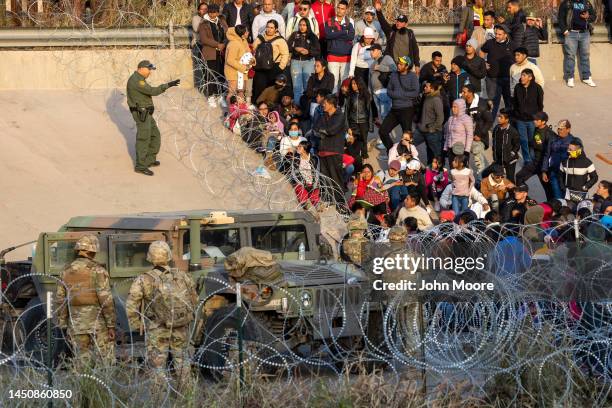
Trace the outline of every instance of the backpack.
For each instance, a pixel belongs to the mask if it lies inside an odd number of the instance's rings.
[[[255,58],[256,62],[255,69],[258,71],[264,71],[271,70],[274,66],[276,61],[273,57],[273,50],[272,43],[278,39],[283,38],[280,36],[273,37],[270,41],[266,41],[262,35],[257,36],[261,42],[257,48],[255,52]]]
[[[167,328],[179,328],[188,325],[193,320],[194,314],[190,298],[191,298],[190,289],[186,281],[183,277],[176,273],[179,271],[175,269],[172,273],[165,273],[160,277],[150,273],[145,273],[155,281],[155,286],[152,299],[150,306],[156,319]]]

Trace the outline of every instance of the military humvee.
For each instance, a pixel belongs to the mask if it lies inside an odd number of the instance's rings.
[[[362,335],[361,317],[368,308],[369,286],[361,273],[349,265],[330,262],[322,258],[320,228],[308,212],[221,211],[201,210],[170,213],[146,213],[113,217],[95,216],[71,218],[58,232],[40,233],[31,259],[26,261],[2,263],[2,283],[3,299],[1,323],[16,330],[4,330],[3,348],[24,346],[25,350],[35,355],[46,350],[46,327],[44,299],[47,291],[55,292],[58,274],[75,258],[74,243],[85,234],[97,233],[100,241],[100,250],[95,259],[109,270],[118,318],[119,332],[126,333],[119,341],[133,342],[139,335],[129,332],[124,305],[132,279],[152,267],[145,259],[149,244],[156,240],[166,240],[172,248],[175,266],[192,272],[202,304],[193,327],[193,342],[200,350],[198,357],[201,365],[209,369],[223,366],[226,350],[219,339],[235,329],[236,319],[234,315],[237,291],[223,268],[223,259],[241,247],[250,246],[272,252],[279,261],[283,277],[280,281],[267,284],[245,282],[240,295],[250,312],[245,327],[245,338],[270,344],[267,349],[287,354],[301,346],[329,348],[329,343],[348,343]],[[56,354],[63,348],[60,340],[52,345]],[[300,255],[301,243],[305,251]]]

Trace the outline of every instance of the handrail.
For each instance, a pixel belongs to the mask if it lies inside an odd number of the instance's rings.
[[[22,28],[0,29],[0,48],[18,48],[61,47],[71,48],[76,47],[156,47],[169,48],[173,46],[179,48],[188,48],[191,31],[185,27],[170,26],[166,28],[157,28],[153,27],[143,28],[97,29],[48,29]],[[428,44],[449,45],[454,43],[454,36],[457,31],[457,25],[445,24],[415,24],[410,26],[420,44]],[[606,26],[602,24],[596,26],[591,42],[608,42],[608,34]],[[555,30],[550,30],[551,43],[559,43],[563,41]]]

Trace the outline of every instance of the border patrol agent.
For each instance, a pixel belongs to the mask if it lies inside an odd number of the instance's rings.
[[[85,235],[78,240],[75,246],[77,257],[60,275],[61,284],[57,287],[58,320],[60,328],[67,331],[68,339],[76,354],[79,362],[86,365],[91,364],[94,352],[109,362],[114,361],[114,347],[116,318],[114,304],[109,282],[109,275],[105,268],[96,262],[94,258],[99,249],[99,241],[95,235]]]
[[[153,116],[154,108],[152,96],[156,96],[161,94],[169,88],[180,84],[180,79],[174,80],[156,87],[151,86],[145,81],[156,68],[149,60],[143,60],[138,65],[137,70],[129,78],[127,84],[127,103],[137,126],[136,147],[136,158],[135,171],[152,177],[154,174],[148,167],[159,166],[160,162],[156,160],[156,156],[160,150],[161,138],[159,130]]]

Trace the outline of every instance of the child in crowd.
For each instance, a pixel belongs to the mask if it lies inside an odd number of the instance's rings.
[[[460,214],[469,208],[469,198],[471,190],[475,183],[475,178],[472,170],[464,166],[464,155],[456,155],[452,161],[453,168],[450,173],[452,184],[453,182],[452,195],[452,209],[455,214]]]
[[[230,97],[229,113],[224,122],[224,125],[235,133],[240,135],[240,125],[236,126],[239,122],[240,117],[251,113],[249,106],[246,102],[244,95],[244,91],[238,91],[236,95]]]
[[[448,170],[443,166],[444,160],[440,157],[434,157],[431,164],[426,168],[425,175],[425,181],[428,197],[434,204],[434,211],[440,211],[440,206],[439,201],[442,193],[448,184]]]

